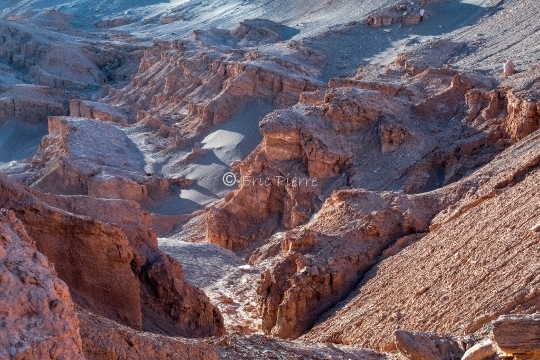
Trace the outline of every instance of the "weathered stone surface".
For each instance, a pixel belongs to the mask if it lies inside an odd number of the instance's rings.
[[[540,158],[540,135],[535,133],[507,150],[490,163],[467,178],[433,192],[462,198],[436,216],[432,221],[429,234],[397,254],[381,262],[368,273],[349,302],[332,311],[327,320],[313,328],[306,338],[313,340],[327,340],[376,348],[386,348],[390,334],[397,329],[431,331],[442,334],[465,335],[477,331],[500,315],[510,312],[534,312],[538,310],[537,252],[533,250],[538,240],[536,229],[536,194],[529,191],[540,175],[537,165]]]
[[[83,309],[78,309],[78,314],[80,321],[80,329],[84,353],[86,360],[127,359],[141,360],[150,358],[161,359],[170,359],[187,360],[191,359],[212,360],[217,360],[216,351],[210,346],[199,340],[192,341],[180,338],[175,338],[141,332],[132,329],[121,325]]]
[[[70,117],[82,117],[91,119],[95,119],[103,121],[114,122],[123,125],[127,125],[129,121],[128,115],[116,107],[109,104],[88,101],[77,99],[70,101]]]
[[[493,328],[492,333],[493,340],[497,346],[503,353],[512,356],[516,359],[536,359],[540,357],[540,315],[504,315],[493,321]]]
[[[78,328],[79,324],[67,285],[57,277],[53,266],[45,256],[36,250],[33,240],[28,236],[22,223],[18,220],[13,212],[2,209],[0,213],[0,357],[4,359],[83,359],[81,339]]]
[[[240,51],[232,55],[212,46],[214,39],[223,37],[233,42],[239,41],[238,36],[247,41],[252,41],[252,35],[261,31],[267,32],[265,22],[272,23],[261,19],[260,24],[256,21],[248,21],[232,32],[221,30],[196,31],[191,41],[158,42],[153,48],[146,50],[138,73],[125,88],[111,92],[106,101],[128,110],[135,116],[137,121],[145,120],[175,122],[174,126],[167,126],[168,146],[175,148],[179,146],[193,145],[210,127],[220,124],[232,117],[251,98],[263,99],[279,108],[295,105],[302,91],[312,91],[323,85],[310,80],[309,67],[301,67],[296,64],[275,58],[276,66],[264,69],[257,64],[258,54]],[[205,48],[213,48],[209,53],[201,50]]]
[[[87,195],[102,198],[134,200],[143,203],[149,203],[170,194],[169,182],[165,179],[149,175],[144,171],[144,159],[133,143],[122,130],[112,123],[84,118],[60,117],[49,117],[49,135],[44,137],[36,154],[31,160],[29,166],[21,171],[17,168],[11,174],[29,185],[43,191],[68,195]]]
[[[135,328],[160,333],[190,337],[221,335],[224,330],[222,317],[203,292],[187,284],[184,280],[180,265],[159,250],[155,234],[149,231],[151,223],[150,215],[142,211],[136,203],[117,200],[106,200],[94,198],[44,195],[18,184],[2,175],[0,179],[0,204],[13,210],[27,227],[30,234],[37,238],[37,245],[55,264],[60,278],[67,282],[75,301],[80,305],[94,312]]]
[[[67,115],[67,107],[65,103],[66,94],[61,91],[43,86],[29,85],[15,85],[15,86],[0,90],[0,124],[8,119],[15,118],[33,123],[46,122],[48,116],[58,116]]]
[[[497,352],[493,343],[489,338],[476,344],[467,350],[463,355],[462,360],[484,360],[489,359],[489,360],[498,358],[496,356]]]
[[[410,332],[402,330],[398,330],[394,332],[396,348],[407,358],[413,360],[447,360],[460,359],[463,354],[463,350],[459,346],[456,341],[450,338],[443,338],[434,333]]]

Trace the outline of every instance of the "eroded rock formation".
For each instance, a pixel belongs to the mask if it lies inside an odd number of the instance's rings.
[[[358,291],[348,303],[331,314],[330,319],[318,325],[308,334],[306,338],[358,344],[385,349],[388,345],[387,337],[396,329],[428,329],[445,334],[464,335],[477,331],[500,315],[510,312],[533,312],[538,310],[535,261],[530,261],[535,253],[527,250],[537,242],[534,197],[528,190],[538,176],[537,166],[539,158],[538,134],[534,134],[509,149],[473,175],[438,191],[452,194],[462,187],[461,199],[434,218],[428,235],[390,258],[383,261],[365,277]],[[494,227],[487,224],[497,218],[501,225]],[[384,303],[401,304],[401,306],[380,306]],[[404,275],[409,280],[405,283],[400,282]]]
[[[67,285],[57,277],[53,266],[45,256],[36,250],[34,242],[28,235],[22,223],[16,217],[15,213],[2,209],[0,213],[0,318],[0,357],[8,359],[83,359],[81,338],[79,332],[79,323]]]
[[[149,231],[150,215],[142,211],[136,203],[131,202],[78,197],[60,197],[52,195],[45,196],[21,186],[2,176],[0,198],[2,206],[12,209],[19,217],[36,241],[37,248],[54,262],[60,278],[67,283],[75,300],[79,305],[99,314],[138,329],[173,335],[182,335],[188,337],[219,335],[223,333],[223,320],[219,312],[209,301],[203,292],[185,283],[180,265],[158,249],[155,234]]]

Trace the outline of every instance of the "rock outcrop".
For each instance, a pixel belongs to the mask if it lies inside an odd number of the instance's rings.
[[[58,116],[67,115],[67,110],[66,101],[67,95],[62,91],[43,86],[27,85],[20,84],[0,90],[0,124],[9,119],[14,118],[26,121],[32,123],[46,122],[48,116]]]
[[[540,135],[534,133],[506,151],[489,164],[463,180],[436,191],[447,195],[454,194],[461,198],[439,214],[432,221],[429,234],[397,254],[383,261],[368,273],[348,302],[330,313],[328,319],[318,325],[307,334],[308,339],[383,348],[389,347],[388,338],[396,329],[434,331],[442,334],[465,335],[477,331],[501,314],[538,311],[538,305],[536,252],[531,250],[537,242],[536,197],[530,190],[538,179],[539,174],[537,165],[540,158]],[[383,304],[401,304],[396,306]]]
[[[489,161],[501,148],[504,143],[501,138],[512,140],[512,132],[501,133],[503,123],[519,123],[503,112],[478,120],[479,114],[487,105],[469,95],[473,91],[482,95],[490,90],[489,84],[448,69],[427,70],[415,76],[410,76],[400,68],[384,74],[373,68],[366,68],[353,79],[333,79],[325,93],[303,93],[300,103],[288,110],[278,110],[266,116],[259,126],[265,139],[251,155],[233,167],[239,178],[248,181],[240,183],[237,190],[226,197],[224,201],[208,210],[207,221],[207,240],[234,250],[248,249],[250,245],[266,238],[278,227],[289,229],[306,223],[332,191],[340,186],[360,187],[375,191],[400,189],[411,194],[433,190],[460,178],[470,169]],[[296,187],[279,179],[297,179]],[[415,140],[429,133],[429,140],[420,141]],[[460,122],[455,119],[466,116],[469,122]],[[476,114],[466,107],[478,107]],[[444,109],[439,109],[441,101],[446,103]],[[455,121],[450,127],[447,123],[448,119]]]
[[[57,277],[53,266],[45,256],[36,250],[33,240],[29,237],[23,225],[16,217],[14,212],[3,209],[0,213],[0,339],[0,357],[7,359],[84,359],[79,331],[79,323],[67,285]]]
[[[115,107],[109,104],[88,101],[77,99],[70,101],[70,117],[80,117],[117,123],[121,125],[126,125],[130,122],[127,114]]]
[[[191,359],[212,360],[218,359],[215,349],[200,340],[190,340],[140,332],[114,322],[108,319],[79,308],[77,313],[80,320],[80,330],[84,355],[87,360],[126,359],[142,360],[150,358],[187,360]]]
[[[36,241],[37,248],[47,255],[55,264],[60,278],[67,283],[76,303],[93,312],[138,329],[177,336],[194,337],[221,335],[224,330],[222,317],[203,292],[187,284],[184,280],[180,265],[159,250],[155,234],[149,231],[151,220],[150,215],[142,211],[136,203],[117,200],[107,200],[84,197],[73,197],[44,195],[18,184],[2,175],[0,183],[0,206],[12,209],[20,218]]]
[[[144,157],[124,132],[114,124],[93,119],[64,117],[49,117],[49,135],[44,137],[36,154],[26,168],[15,168],[12,175],[39,190],[58,194],[73,195],[87,195],[100,198],[133,200],[142,203],[152,202],[169,194],[169,180],[149,175],[144,172]]]
[[[502,351],[502,355],[511,356],[515,359],[536,359],[540,357],[540,318],[539,314],[533,315],[520,314],[522,315],[508,315],[502,316],[493,322],[492,337],[498,348]]]
[[[410,332],[402,330],[398,330],[394,333],[395,341],[395,345],[398,351],[407,358],[413,360],[445,360],[460,359],[463,354],[463,351],[455,340],[448,337],[446,338],[441,338],[436,334],[432,333]]]
[[[250,262],[268,268],[263,274],[257,291],[259,308],[262,318],[263,329],[267,333],[284,338],[295,338],[301,335],[313,325],[327,310],[347,296],[362,277],[364,273],[377,263],[382,252],[397,239],[406,235],[428,232],[430,220],[440,210],[443,203],[425,196],[406,196],[390,192],[379,193],[356,190],[338,190],[325,202],[321,209],[307,225],[283,234],[275,235],[252,254]]]
[[[174,147],[193,145],[207,131],[213,126],[223,123],[230,118],[250,99],[256,98],[264,100],[279,108],[290,106],[296,103],[301,92],[314,90],[323,85],[312,80],[313,70],[310,66],[301,66],[295,63],[239,48],[241,41],[250,41],[254,32],[269,31],[265,21],[248,22],[231,32],[225,30],[213,29],[206,31],[195,31],[190,40],[183,41],[161,42],[146,50],[138,72],[127,86],[119,90],[113,90],[105,100],[128,111],[138,121],[148,121],[160,123],[168,135],[169,146]],[[216,47],[216,40],[234,43],[233,49]],[[272,67],[266,68],[258,63],[262,59],[275,62]],[[308,64],[313,63],[312,59],[301,54]]]

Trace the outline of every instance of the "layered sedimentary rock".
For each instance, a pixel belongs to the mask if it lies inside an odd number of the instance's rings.
[[[366,68],[353,79],[334,79],[326,92],[303,93],[299,104],[289,109],[276,111],[266,116],[259,125],[265,140],[248,158],[234,167],[240,179],[248,178],[247,182],[239,184],[239,188],[221,203],[208,211],[207,240],[235,250],[245,249],[280,226],[292,228],[305,223],[317,210],[333,189],[343,185],[357,186],[372,190],[402,190],[408,193],[417,193],[435,189],[462,176],[468,169],[488,161],[501,146],[497,141],[511,135],[501,134],[500,128],[506,117],[476,121],[478,114],[470,115],[470,122],[460,122],[455,119],[467,115],[471,106],[478,106],[480,112],[486,105],[478,104],[467,95],[473,90],[481,94],[489,91],[489,84],[451,70],[428,70],[418,75],[409,74],[398,69],[381,75],[373,68]],[[304,184],[294,186],[279,179],[303,180]],[[254,184],[249,179],[270,180],[263,186]],[[446,108],[438,109],[440,102],[447,100]],[[313,178],[317,180],[316,186],[311,186]],[[445,122],[454,119],[450,127]],[[430,138],[418,142],[428,134]],[[255,229],[254,224],[265,224]],[[304,183],[309,179],[309,187]]]
[[[143,156],[126,134],[114,124],[93,119],[64,117],[49,117],[49,135],[44,137],[36,154],[25,168],[15,168],[12,175],[40,190],[59,194],[76,195],[87,195],[99,198],[124,199],[147,203],[169,194],[169,182],[165,179],[149,175],[144,172],[144,160]]]
[[[54,267],[45,256],[36,250],[34,242],[28,235],[22,223],[16,218],[15,213],[2,209],[0,213],[0,307],[0,357],[16,359],[83,359],[81,338],[79,332],[79,323],[67,285],[57,277]]]
[[[65,102],[66,94],[62,91],[42,86],[20,84],[0,90],[0,123],[12,118],[20,119],[32,123],[44,122],[47,121],[47,116],[58,116],[67,115],[67,107]]]
[[[516,359],[535,359],[540,357],[540,343],[539,339],[540,329],[540,316],[537,314],[534,315],[523,314],[519,315],[508,315],[502,316],[493,322],[493,327],[492,334],[493,340],[502,354],[512,356]]]
[[[95,43],[90,44],[85,41],[66,42],[65,38],[46,31],[38,34],[32,29],[20,24],[5,22],[0,22],[0,32],[5,35],[0,38],[0,62],[6,64],[11,69],[13,74],[28,83],[45,86],[59,90],[78,93],[84,96],[88,96],[88,91],[94,92],[102,89],[106,82],[126,81],[136,70],[142,56],[142,52],[139,46],[105,41],[99,45]],[[60,20],[69,23],[67,19],[59,20],[46,18],[45,24],[56,23],[58,27]],[[45,16],[49,17],[56,10],[50,10]],[[61,115],[52,113],[46,115]]]
[[[477,331],[502,314],[538,311],[538,274],[535,246],[537,242],[536,193],[529,191],[539,176],[537,164],[540,158],[539,134],[534,133],[509,149],[471,176],[437,191],[447,195],[454,194],[461,188],[461,199],[437,215],[432,222],[429,234],[390,258],[383,261],[368,273],[348,302],[331,313],[328,319],[311,330],[306,338],[367,346],[374,348],[392,348],[387,339],[395,329],[436,331],[442,334],[466,335]]]
[[[535,97],[518,85],[511,91],[506,88],[493,89],[490,80],[448,69],[430,69],[417,73],[406,68],[391,68],[382,73],[368,66],[353,79],[333,79],[328,90],[301,94],[300,103],[290,109],[276,111],[266,116],[259,125],[265,140],[246,160],[233,167],[241,180],[236,191],[226,196],[223,202],[206,210],[207,240],[233,250],[251,253],[250,262],[265,267],[258,289],[258,300],[265,332],[287,338],[299,337],[328,309],[344,298],[372,266],[415,243],[430,231],[430,223],[442,210],[449,211],[478,181],[472,178],[451,187],[458,180],[474,169],[488,162],[503,148],[530,134],[538,128]],[[330,195],[333,190],[346,185],[369,190],[339,190]],[[279,229],[291,229],[299,228],[269,237]],[[315,179],[318,183],[299,183],[300,179]]]
[[[424,196],[405,196],[390,192],[379,193],[357,190],[341,190],[333,193],[313,219],[305,227],[282,234],[275,235],[253,253],[250,262],[268,268],[263,274],[257,291],[259,308],[263,321],[263,331],[284,338],[295,338],[303,334],[328,309],[347,295],[362,277],[365,272],[377,262],[382,251],[397,239],[407,235],[428,232],[430,220],[440,209],[444,202]]]
[[[108,104],[75,99],[75,100],[70,101],[70,117],[80,117],[117,123],[121,125],[126,125],[130,122],[127,114],[115,107]]]
[[[174,147],[191,145],[213,126],[220,124],[232,117],[249,100],[254,98],[263,99],[279,108],[290,106],[296,103],[301,92],[313,90],[323,85],[311,79],[316,71],[310,65],[317,59],[310,59],[309,55],[299,53],[300,60],[305,58],[306,65],[259,53],[254,50],[245,50],[239,47],[245,42],[264,40],[273,30],[279,33],[282,26],[268,21],[249,21],[232,31],[213,29],[202,31],[194,31],[190,39],[183,41],[161,42],[146,50],[138,72],[127,86],[119,90],[112,90],[106,101],[125,109],[135,116],[137,121],[158,122],[167,131],[170,145]],[[232,46],[223,48],[214,44],[224,41]],[[268,62],[272,62],[272,66],[262,66]]]
[[[80,306],[134,328],[160,333],[190,337],[217,335],[223,334],[223,320],[218,310],[211,304],[203,292],[185,283],[180,265],[158,249],[155,234],[149,231],[151,220],[150,215],[142,211],[136,203],[116,200],[105,200],[83,197],[65,197],[39,194],[2,176],[0,198],[2,206],[12,209],[27,227],[29,232],[36,240],[37,247],[55,263],[60,278],[66,281],[75,300]]]

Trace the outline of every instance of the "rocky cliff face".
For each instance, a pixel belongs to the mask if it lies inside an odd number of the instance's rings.
[[[444,69],[433,69],[414,75],[397,67],[383,75],[372,68],[365,68],[353,79],[336,79],[331,81],[326,92],[303,93],[298,104],[290,109],[272,112],[259,124],[265,140],[247,159],[235,167],[239,179],[245,179],[234,193],[228,195],[223,202],[208,211],[207,240],[235,250],[245,249],[281,226],[287,229],[306,223],[333,189],[346,185],[374,190],[401,190],[407,193],[419,193],[435,189],[458,179],[470,169],[489,161],[503,146],[529,134],[537,128],[534,112],[523,114],[521,102],[515,99],[516,95],[499,90],[490,90],[490,81]],[[278,179],[309,179],[309,185],[295,186]],[[494,101],[501,101],[497,106],[487,99],[493,91],[499,94]],[[536,109],[536,103],[532,102],[526,108]],[[263,187],[258,179],[269,180]],[[454,119],[449,127],[445,119]],[[311,186],[313,178],[317,180],[316,186]],[[467,119],[462,122],[455,120],[461,117]]]
[[[36,154],[24,168],[15,168],[12,175],[40,190],[59,194],[74,195],[87,195],[98,198],[121,199],[137,201],[144,204],[169,195],[169,182],[165,179],[149,175],[144,172],[144,159],[133,143],[123,131],[111,123],[85,118],[49,117],[49,135],[44,137]],[[100,142],[103,146],[94,146]]]
[[[529,262],[536,253],[527,250],[537,242],[534,198],[527,190],[536,181],[538,158],[538,135],[534,134],[509,149],[491,163],[471,176],[440,191],[455,192],[457,187],[464,186],[469,189],[457,203],[439,214],[432,222],[429,234],[399,253],[383,261],[366,275],[357,292],[352,294],[347,304],[333,311],[327,320],[316,326],[306,337],[313,339],[326,339],[343,343],[355,343],[380,348],[391,348],[387,339],[395,329],[418,329],[458,335],[463,335],[475,332],[502,314],[516,312],[534,312],[538,309],[535,261]],[[495,219],[503,219],[500,226],[487,225]],[[384,304],[402,304],[397,306],[380,306]],[[406,283],[401,281],[403,274],[407,279]]]
[[[228,120],[249,100],[255,98],[263,99],[279,109],[295,104],[301,92],[313,90],[322,85],[313,79],[313,75],[316,71],[310,64],[319,59],[310,58],[311,54],[299,53],[299,59],[292,61],[260,54],[255,50],[242,49],[244,42],[278,41],[280,25],[269,21],[260,23],[256,21],[244,23],[232,31],[213,29],[206,31],[196,31],[185,41],[160,42],[145,51],[138,73],[127,86],[119,90],[112,90],[106,101],[125,109],[138,121],[143,121],[158,125],[170,140],[168,145],[174,147],[192,145],[209,129]],[[224,41],[231,47],[215,46]],[[305,59],[305,65],[300,63]]]
[[[36,250],[34,242],[28,235],[23,225],[13,212],[2,209],[0,213],[0,286],[1,290],[0,301],[1,305],[0,316],[0,357],[8,359],[22,358],[33,359],[84,359],[79,331],[79,322],[66,283],[58,278],[53,266],[45,256]]]
[[[36,241],[37,247],[56,264],[60,278],[67,282],[75,301],[81,306],[134,328],[161,333],[191,337],[217,335],[223,333],[223,320],[218,310],[210,304],[208,298],[199,290],[192,287],[184,282],[181,268],[175,261],[159,251],[155,235],[149,230],[150,214],[141,211],[137,204],[123,201],[111,201],[88,198],[45,196],[27,189],[3,177],[1,197],[2,205],[13,210],[20,218]],[[109,208],[108,212],[100,209]]]

